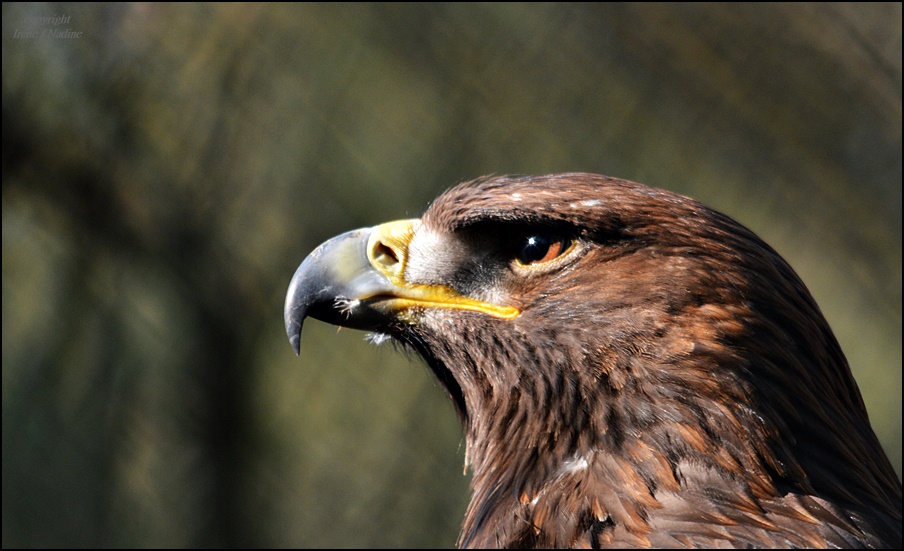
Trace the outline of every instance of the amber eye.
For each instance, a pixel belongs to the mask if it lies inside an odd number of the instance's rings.
[[[569,249],[571,245],[571,239],[559,235],[538,233],[525,235],[518,243],[515,256],[518,262],[523,265],[533,265],[548,262],[558,257]]]

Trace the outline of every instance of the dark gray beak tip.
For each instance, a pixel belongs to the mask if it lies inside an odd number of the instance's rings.
[[[301,352],[301,327],[304,322],[290,316],[287,311],[286,320],[286,333],[289,337],[289,344],[291,344],[296,356],[298,356]]]
[[[306,287],[308,272],[305,268],[309,267],[311,263],[306,261],[298,268],[290,283],[284,308],[284,320],[286,332],[291,345],[297,356],[300,354],[300,340],[303,323],[310,305],[311,296],[309,291]]]
[[[297,331],[292,332],[293,330],[291,327],[288,331],[288,334],[290,343],[297,357],[300,355],[300,340],[301,326],[299,323],[297,326]]]
[[[287,315],[286,316],[286,333],[289,337],[289,344],[291,344],[296,356],[301,355],[301,328],[304,323],[304,317],[302,316],[297,318]]]

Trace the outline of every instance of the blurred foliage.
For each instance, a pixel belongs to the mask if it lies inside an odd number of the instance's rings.
[[[2,266],[3,546],[304,546],[453,546],[468,497],[460,430],[450,404],[420,362],[363,342],[359,333],[308,322],[298,360],[284,337],[281,303],[295,267],[316,244],[344,230],[419,214],[433,197],[452,184],[488,173],[598,172],[648,183],[696,197],[748,225],[788,258],[811,288],[847,352],[879,435],[901,473],[902,90],[901,4],[318,5],[2,4],[3,254]],[[69,38],[47,36],[50,30],[78,33]],[[58,25],[37,18],[68,16]]]

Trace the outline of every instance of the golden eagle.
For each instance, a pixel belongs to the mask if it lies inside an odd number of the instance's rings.
[[[873,430],[843,352],[813,298],[790,266],[755,234],[723,214],[675,193],[601,175],[575,174],[486,177],[456,186],[438,198],[420,219],[393,222],[344,234],[323,243],[301,264],[290,283],[284,311],[288,336],[297,353],[302,323],[307,316],[343,326],[378,332],[419,353],[448,393],[464,425],[473,491],[458,544],[462,547],[897,547],[902,537],[902,488]]]

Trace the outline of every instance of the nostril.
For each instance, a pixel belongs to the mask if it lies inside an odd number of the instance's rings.
[[[375,260],[383,265],[390,266],[399,262],[398,256],[392,248],[382,243],[377,243],[374,249],[373,255]]]
[[[400,285],[404,284],[404,272],[406,268],[408,248],[413,236],[412,226],[415,221],[409,220],[403,220],[383,224],[373,227],[367,242],[366,256],[373,268],[391,281]]]

